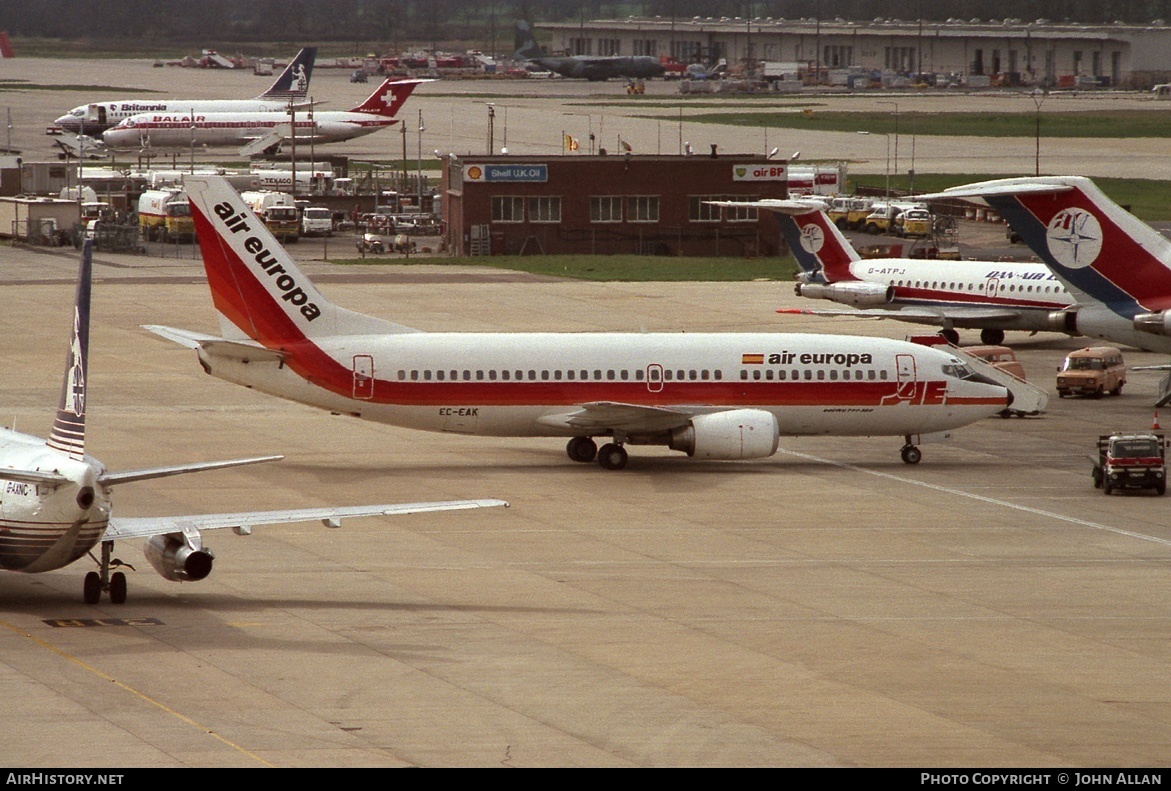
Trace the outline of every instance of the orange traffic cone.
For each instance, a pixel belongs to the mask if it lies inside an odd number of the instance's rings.
[[[1154,417],[1152,426],[1152,430],[1161,430],[1161,427],[1159,423],[1157,409],[1154,413]]]

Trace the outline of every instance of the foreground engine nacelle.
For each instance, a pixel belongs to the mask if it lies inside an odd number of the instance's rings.
[[[671,430],[669,445],[671,449],[685,452],[692,458],[729,460],[770,457],[777,451],[779,439],[779,426],[774,415],[763,410],[739,409],[694,417],[686,427]]]
[[[192,549],[182,538],[171,535],[161,535],[150,538],[144,549],[144,555],[153,568],[164,578],[171,581],[187,582],[203,580],[211,573],[215,555],[208,549]]]
[[[1165,336],[1171,335],[1171,314],[1165,310],[1155,313],[1139,314],[1134,317],[1133,324],[1136,331]]]
[[[795,289],[797,295],[809,298],[828,300],[857,307],[870,307],[888,304],[894,299],[894,287],[871,282],[851,281],[831,284],[815,283],[798,283]]]
[[[1047,328],[1049,331],[1062,332],[1073,336],[1077,336],[1082,334],[1078,328],[1078,310],[1064,310],[1050,313],[1047,318]]]

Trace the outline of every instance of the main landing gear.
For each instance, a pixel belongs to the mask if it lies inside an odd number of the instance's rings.
[[[921,462],[922,454],[918,447],[911,443],[911,436],[905,436],[906,443],[901,450],[901,457],[904,463],[913,465]]]
[[[601,467],[610,470],[619,470],[624,468],[628,461],[628,454],[620,443],[607,443],[599,449],[591,437],[573,437],[567,444],[567,454],[570,459],[577,462],[586,463],[597,460]]]
[[[85,575],[83,586],[83,598],[86,604],[94,605],[98,603],[103,592],[108,592],[111,603],[118,605],[125,603],[127,596],[127,582],[125,574],[120,571],[110,574],[110,567],[124,565],[133,570],[133,566],[124,563],[118,559],[110,560],[114,541],[103,541],[101,551],[100,572],[91,571]]]

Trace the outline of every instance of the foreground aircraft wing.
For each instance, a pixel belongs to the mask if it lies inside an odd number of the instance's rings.
[[[646,432],[663,431],[686,425],[693,413],[679,409],[613,402],[592,402],[579,405],[576,411],[542,417],[537,421],[544,425],[587,431],[595,431],[611,429],[629,432]]]
[[[984,320],[988,321],[1017,319],[1021,312],[1009,308],[973,307],[953,307],[933,309],[919,307],[915,308],[818,309],[800,308],[777,309],[777,313],[791,315],[806,315],[879,319],[891,319],[924,323],[936,323],[948,320]]]
[[[508,506],[506,501],[491,499],[425,502],[330,508],[319,508],[161,517],[111,517],[103,541],[123,540],[133,538],[147,538],[159,535],[235,527],[246,533],[252,525],[283,524],[320,520],[329,527],[339,527],[341,518],[349,518]]]

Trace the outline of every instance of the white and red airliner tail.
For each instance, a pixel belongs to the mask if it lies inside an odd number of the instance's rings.
[[[389,78],[383,82],[381,86],[361,104],[351,109],[351,112],[372,114],[392,118],[396,117],[398,111],[418,86],[432,80],[418,79]]]
[[[115,541],[130,538],[148,539],[143,553],[159,575],[171,581],[190,582],[205,579],[211,572],[215,554],[203,545],[201,531],[231,527],[241,534],[248,534],[255,525],[321,520],[335,528],[343,518],[508,505],[500,500],[469,500],[200,515],[127,518],[112,516],[112,489],[117,485],[202,471],[221,469],[279,460],[279,455],[138,469],[114,472],[85,452],[85,423],[92,258],[92,241],[84,241],[74,309],[74,319],[56,419],[48,440],[0,427],[0,569],[25,573],[40,573],[60,569],[87,555],[101,543],[99,570],[86,573],[83,590],[85,602],[95,605],[105,591],[114,605],[126,601],[127,583],[125,572],[110,570],[121,563],[111,556]]]
[[[946,190],[927,198],[959,198],[980,200],[994,207],[1076,298],[1079,308],[1067,316],[1068,331],[1154,351],[1171,351],[1171,242],[1110,199],[1087,177],[1053,176],[993,180]]]
[[[257,390],[338,413],[423,430],[493,436],[568,437],[567,453],[575,462],[597,460],[609,470],[626,466],[625,444],[656,444],[706,459],[761,458],[775,454],[781,433],[904,436],[903,460],[918,462],[917,437],[944,432],[1005,408],[1010,397],[1004,388],[974,373],[951,353],[887,339],[795,334],[587,333],[425,333],[345,311],[326,300],[223,178],[198,176],[185,179],[223,339],[166,327],[147,328],[196,351],[205,372]],[[593,440],[598,436],[611,438],[600,450]]]

